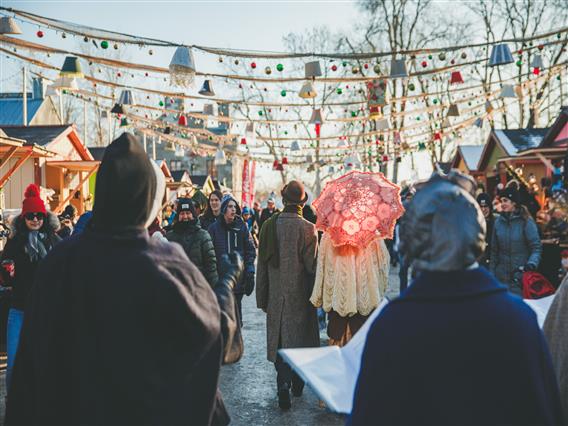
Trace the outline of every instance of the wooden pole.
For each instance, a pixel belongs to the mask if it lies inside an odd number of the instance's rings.
[[[86,147],[88,145],[87,140],[87,128],[88,124],[87,111],[87,102],[85,99],[84,103],[83,114],[84,127],[83,132],[83,143]]]
[[[75,192],[79,190],[84,183],[91,177],[94,172],[98,169],[99,165],[98,164],[92,168],[86,175],[82,177],[79,183],[74,189],[70,191],[68,195],[53,211],[53,212],[57,214],[60,213],[63,208],[68,201],[74,196]]]
[[[27,69],[25,65],[23,68],[23,110],[22,108],[23,114],[23,126],[27,126],[28,124],[27,107]]]

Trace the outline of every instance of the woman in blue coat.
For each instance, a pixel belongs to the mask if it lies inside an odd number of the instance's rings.
[[[502,212],[495,220],[491,244],[490,269],[499,281],[507,285],[511,292],[518,295],[522,295],[522,284],[521,280],[522,270],[531,271],[536,270],[540,262],[542,246],[537,226],[527,209],[520,204],[520,197],[518,192],[515,188],[509,187],[499,192]]]
[[[247,225],[243,220],[241,216],[241,210],[236,200],[230,195],[225,195],[221,203],[220,213],[216,221],[211,224],[208,229],[212,239],[218,263],[222,255],[237,252],[241,255],[244,261],[245,269],[244,273],[234,290],[240,317],[242,322],[242,299],[245,293],[248,297],[253,292],[255,280],[255,268],[254,264],[256,257],[256,251],[253,240]]]

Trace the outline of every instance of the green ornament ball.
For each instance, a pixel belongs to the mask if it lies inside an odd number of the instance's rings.
[[[420,116],[416,117],[416,121],[420,121],[422,119],[419,117]]]
[[[472,103],[470,100],[468,103],[468,106],[471,106],[472,104]]]
[[[522,66],[522,60],[518,60],[516,63],[517,66],[520,67]]]
[[[358,114],[354,111],[351,111],[351,117],[356,117],[357,115]]]
[[[281,94],[282,97],[285,97],[287,93],[286,94],[286,90],[282,90],[280,94]]]
[[[414,91],[415,90],[415,86],[414,83],[410,83],[408,86],[408,88],[410,91]]]
[[[101,46],[103,49],[107,49],[109,46],[109,45],[108,41],[105,40],[101,42]]]
[[[159,106],[162,107],[164,106],[164,102],[163,101],[159,101]]]
[[[280,72],[282,72],[284,70],[284,66],[281,64],[277,64],[276,69]]]
[[[438,102],[438,99],[434,99],[433,102],[434,104],[438,104],[439,100]]]
[[[337,91],[337,94],[341,95],[343,93],[341,88],[337,88],[336,93]]]
[[[428,59],[431,60],[432,60],[433,56],[430,54],[429,56],[428,54]]]
[[[342,64],[343,67],[346,67],[347,66],[347,62],[345,61],[343,61]]]
[[[258,115],[261,116],[263,115],[263,111],[258,111]]]
[[[561,78],[559,74],[556,78],[557,80],[561,80]]]
[[[287,135],[288,135],[288,131],[284,131],[284,134]]]

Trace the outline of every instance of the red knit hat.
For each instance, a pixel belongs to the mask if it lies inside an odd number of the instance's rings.
[[[29,213],[42,213],[47,214],[44,202],[40,197],[40,191],[37,185],[31,183],[26,189],[24,194],[24,198],[22,208],[22,215]]]

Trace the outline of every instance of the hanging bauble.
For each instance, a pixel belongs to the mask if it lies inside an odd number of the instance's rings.
[[[461,58],[465,60],[467,58],[467,54],[466,52],[462,52],[461,57]]]
[[[168,69],[169,69],[170,79],[172,84],[183,87],[189,87],[193,84],[196,70],[195,62],[192,51],[188,46],[178,46],[170,62]]]
[[[523,54],[523,50],[521,49],[519,49],[517,53],[519,54],[517,55],[522,55]]]
[[[256,69],[257,65],[255,62],[252,62],[250,65],[252,69]]]
[[[62,33],[61,36],[64,40],[65,39],[67,38],[66,33]]]
[[[83,39],[84,42],[88,42],[89,40],[89,39],[86,35]]]
[[[337,65],[333,64],[331,67],[331,70],[335,72],[336,70],[337,72]]]
[[[516,63],[517,66],[520,67],[521,67],[523,63],[522,60],[519,59]]]
[[[108,41],[104,40],[100,43],[101,48],[106,49],[110,46],[109,45]]]
[[[381,72],[380,64],[375,64],[373,69],[376,74],[380,74]]]
[[[351,117],[353,117],[353,118],[357,116],[357,112],[355,111],[351,111]]]
[[[151,57],[153,54],[154,53],[152,49],[151,48],[148,52],[148,53]]]
[[[343,67],[346,67],[347,66],[347,62],[345,61],[343,61],[342,64]]]
[[[178,121],[178,125],[183,126],[187,126],[187,118],[186,116],[182,114],[179,118]]]
[[[286,90],[282,90],[280,93],[282,97],[285,97],[287,93],[286,94]]]
[[[247,138],[243,137],[242,136],[240,144],[242,145],[246,145],[247,143],[246,139]]]
[[[538,47],[538,50],[542,50],[541,51],[544,49],[544,45],[540,44]]]
[[[421,142],[418,145],[418,149],[421,150],[427,149],[426,148],[426,147],[425,143]]]
[[[439,60],[444,61],[446,60],[446,54],[444,52],[440,52],[438,56]]]
[[[559,33],[557,35],[557,39],[560,39],[562,35],[563,34]]]
[[[239,59],[235,59],[234,62],[235,65],[239,65]]]
[[[453,59],[450,61],[451,65],[454,65],[455,64],[455,60]]]
[[[357,66],[353,66],[352,69],[352,73],[355,74],[359,73],[360,72],[360,68]]]
[[[337,88],[336,93],[340,95],[341,94],[343,93],[341,88]]]
[[[219,63],[223,63],[223,57],[219,56],[221,57],[218,57],[218,61]]]
[[[39,30],[38,30],[36,34],[38,38],[43,38],[44,36],[44,35],[43,31]]]
[[[114,43],[113,46],[114,49],[117,50],[118,50],[119,47],[117,43]]]
[[[422,67],[424,68],[428,66],[428,65],[427,61],[422,61],[421,64]]]
[[[265,72],[268,76],[269,75],[272,73],[271,67],[270,69],[270,66],[267,66],[266,68],[265,66]]]
[[[369,68],[369,64],[367,63],[365,63],[364,66],[365,69],[368,69]]]
[[[539,75],[540,73],[540,69],[539,67],[535,67],[533,70],[533,74],[535,75]]]
[[[282,163],[283,165],[287,165],[288,164],[288,160],[287,157],[283,157],[282,159]]]
[[[438,99],[434,99],[433,102],[434,104],[438,104]]]
[[[263,111],[261,110],[262,111],[258,111],[258,115],[261,116],[263,116]]]
[[[415,89],[415,84],[413,83],[409,83],[408,88],[409,91],[414,91]]]
[[[561,80],[561,76],[559,75],[555,78],[559,81]]]
[[[117,77],[121,77],[122,75],[122,73],[121,72],[117,72]]]
[[[159,106],[162,107],[164,106],[164,103],[161,99],[159,102]]]
[[[276,68],[277,70],[277,71],[281,72],[285,69],[284,68],[283,64],[277,64]]]
[[[147,72],[145,72],[145,77],[148,77],[149,75],[149,73]]]

